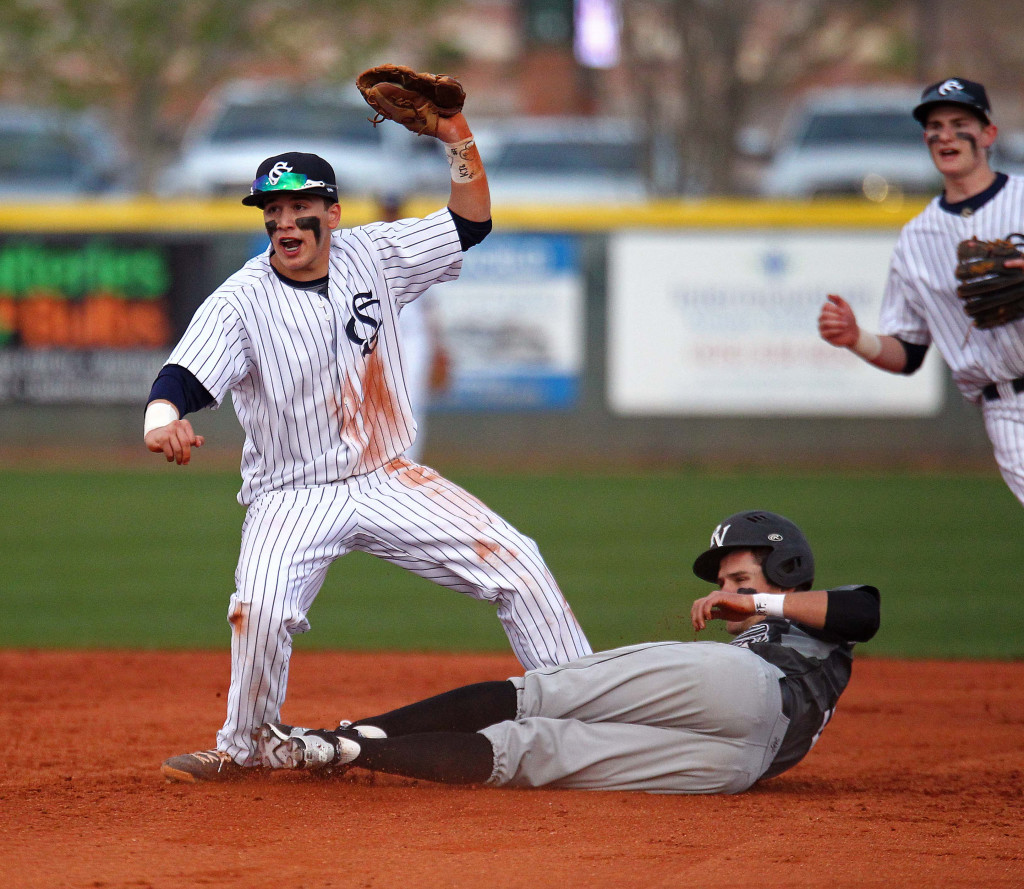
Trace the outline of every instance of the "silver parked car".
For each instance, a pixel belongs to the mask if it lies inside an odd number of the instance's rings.
[[[163,173],[158,190],[163,195],[202,196],[242,196],[248,191],[259,163],[270,156],[288,151],[313,152],[327,159],[335,169],[340,194],[376,197],[385,194],[447,190],[448,170],[440,144],[433,138],[416,136],[393,122],[374,127],[369,121],[373,114],[354,87],[296,86],[277,81],[241,80],[229,83],[209,95],[186,132],[179,160]]]
[[[874,200],[884,200],[898,194],[935,194],[941,187],[941,180],[924,145],[922,129],[910,113],[919,101],[919,91],[899,88],[854,87],[821,90],[810,93],[788,116],[782,127],[779,148],[764,174],[761,190],[767,196],[801,198],[828,195],[861,195]]]
[[[0,104],[0,196],[6,199],[53,199],[104,194],[127,190],[130,184],[130,169],[121,146],[97,113],[89,111],[76,112],[46,107]]]

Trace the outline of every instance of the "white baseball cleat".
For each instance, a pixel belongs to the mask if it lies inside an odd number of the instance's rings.
[[[360,753],[359,743],[347,737],[340,737],[331,731],[294,727],[283,724],[268,723],[259,727],[254,734],[257,745],[257,757],[264,766],[276,769],[305,770],[320,770],[330,768],[332,772],[338,767],[352,762]]]

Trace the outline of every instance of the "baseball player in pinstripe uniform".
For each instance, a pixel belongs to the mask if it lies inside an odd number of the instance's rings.
[[[919,368],[929,345],[934,342],[953,374],[954,381],[965,398],[982,406],[986,427],[1001,473],[1012,492],[1024,504],[1024,318],[988,330],[973,327],[956,294],[957,243],[975,235],[984,240],[1002,239],[1011,233],[1024,231],[1024,178],[992,171],[988,155],[998,133],[989,118],[990,105],[983,85],[954,76],[927,87],[912,114],[923,125],[925,142],[944,181],[944,191],[902,229],[892,258],[881,314],[879,335],[860,328],[851,307],[840,297],[830,294],[819,315],[819,334],[831,344],[847,348],[875,366],[891,372],[909,374]],[[1008,262],[1024,268],[1024,260]]]
[[[273,724],[259,729],[259,754],[264,763],[276,768],[333,770],[353,766],[434,781],[520,787],[540,786],[675,793],[738,793],[797,764],[817,742],[851,676],[853,644],[870,639],[879,627],[879,590],[862,584],[813,591],[814,559],[808,540],[794,523],[774,513],[754,509],[729,516],[713,530],[709,548],[696,558],[694,574],[716,585],[716,591],[693,602],[690,619],[695,630],[703,630],[709,620],[724,619],[734,642],[655,642],[601,652],[558,666],[535,669],[505,681],[477,683],[328,731]]]
[[[457,278],[464,251],[484,238],[491,226],[488,182],[466,118],[460,113],[439,123],[437,137],[447,146],[452,182],[448,206],[425,217],[337,230],[340,218],[334,170],[319,156],[292,151],[263,161],[244,204],[260,207],[272,243],[202,303],[153,385],[146,413],[144,440],[149,449],[182,466],[204,442],[185,415],[207,406],[218,407],[228,392],[245,433],[238,500],[247,507],[230,610],[232,668],[226,719],[214,749],[170,758],[161,769],[169,780],[192,781],[223,778],[255,764],[254,728],[280,718],[294,634],[309,630],[307,616],[332,561],[355,549],[369,552],[448,588],[493,604],[518,658],[527,669],[554,665],[591,653],[588,642],[534,543],[474,497],[430,469],[402,457],[416,436],[404,378],[404,353],[397,327],[399,312],[433,284]]]

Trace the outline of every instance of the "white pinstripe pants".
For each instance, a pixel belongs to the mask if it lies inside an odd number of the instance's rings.
[[[534,543],[473,496],[430,469],[399,458],[380,470],[331,485],[270,492],[250,505],[243,525],[240,555],[230,607],[232,669],[226,721],[218,734],[218,749],[229,752],[239,764],[247,764],[253,751],[251,731],[264,722],[278,720],[285,697],[292,635],[310,629],[306,616],[320,589],[332,561],[354,550],[366,551],[453,590],[493,604],[515,654],[526,669],[557,665],[591,653],[589,643]]]
[[[1024,393],[1013,393],[1007,384],[1000,384],[1006,391],[1001,390],[1002,397],[998,400],[982,402],[986,430],[993,445],[995,458],[1005,482],[1020,502],[1024,505]]]

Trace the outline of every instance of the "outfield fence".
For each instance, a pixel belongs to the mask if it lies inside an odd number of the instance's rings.
[[[711,200],[622,206],[494,206],[495,233],[467,255],[461,280],[433,288],[454,367],[450,386],[433,401],[425,419],[428,462],[568,466],[583,464],[897,466],[995,471],[978,409],[961,398],[934,354],[914,378],[888,376],[816,338],[816,311],[827,292],[843,292],[868,328],[875,325],[889,255],[900,228],[923,204],[852,201],[771,203]],[[137,448],[148,383],[201,299],[266,243],[257,214],[234,201],[182,202],[132,201],[0,207],[0,448],[30,452],[66,445],[70,434],[80,448]],[[229,407],[197,420],[213,448],[236,452],[240,435]],[[359,224],[376,218],[370,201],[345,201],[343,224]],[[410,216],[431,211],[443,198],[410,200]]]

